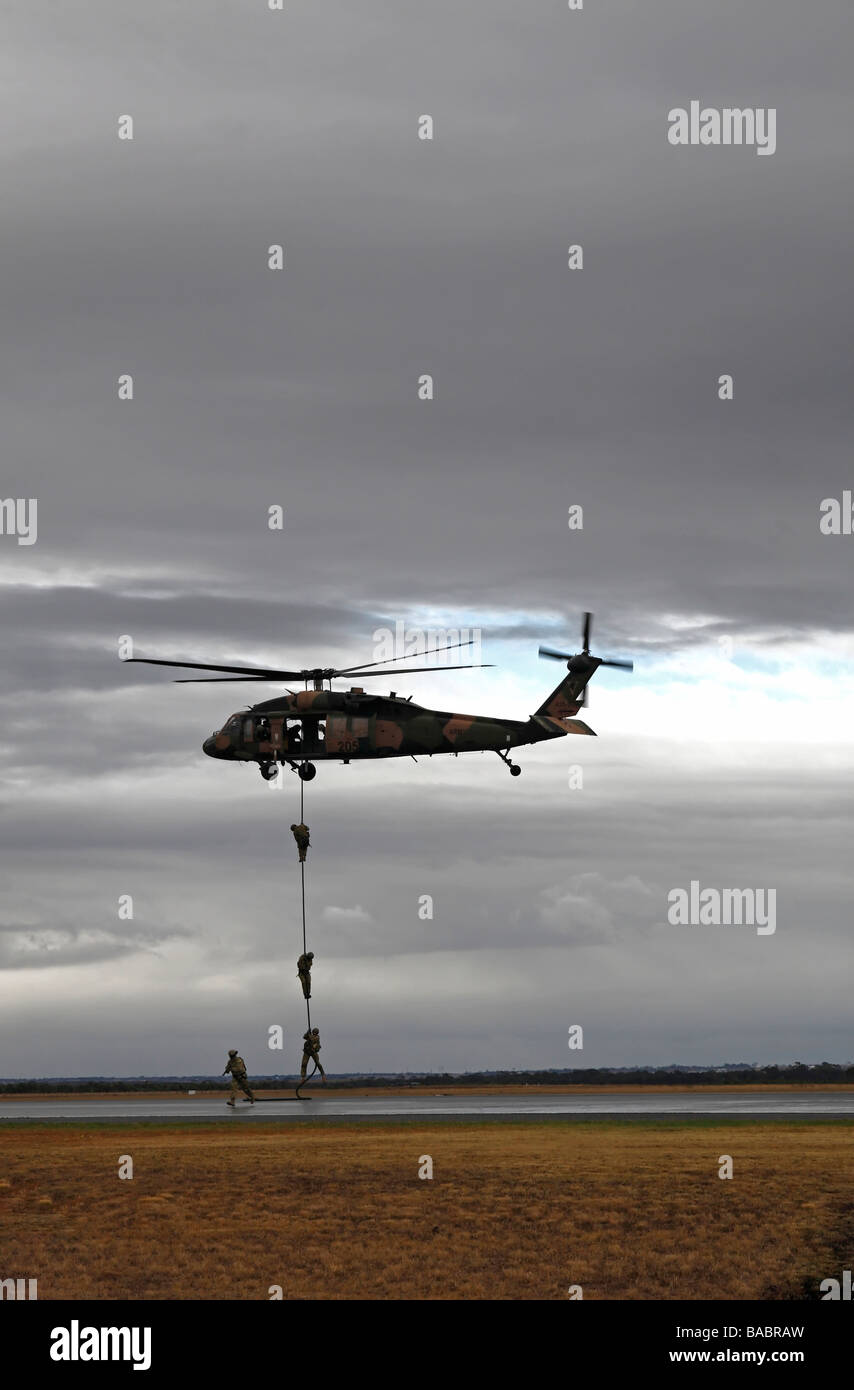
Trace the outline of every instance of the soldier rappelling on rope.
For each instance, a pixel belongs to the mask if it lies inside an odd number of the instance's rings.
[[[314,956],[314,952],[307,952],[300,955],[298,959],[298,977],[300,981],[304,998],[308,1001],[311,997],[311,972]]]
[[[298,825],[293,823],[290,828],[294,836],[299,852],[299,862],[303,864],[306,860],[307,851],[310,845],[310,836],[309,827],[302,822]]]
[[[305,1081],[307,1068],[309,1061],[313,1061],[316,1069],[320,1072],[324,1085],[327,1079],[318,1055],[321,1048],[319,1029],[314,1027],[304,1033],[304,1048],[301,1066],[301,1083]]]

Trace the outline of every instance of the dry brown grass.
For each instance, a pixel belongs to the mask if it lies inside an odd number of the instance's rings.
[[[841,1229],[851,1233],[852,1132],[846,1123],[673,1124],[594,1122],[582,1123],[245,1124],[98,1128],[19,1126],[0,1129],[0,1228],[3,1232],[0,1277],[38,1277],[40,1298],[267,1299],[269,1286],[281,1284],[285,1299],[565,1298],[570,1284],[582,1284],[585,1298],[641,1299],[799,1297],[805,1278],[839,1277]],[[417,1179],[418,1159],[425,1153],[434,1159],[433,1181]],[[734,1181],[716,1176],[721,1153],[735,1158]],[[134,1157],[134,1180],[117,1179],[121,1154]]]

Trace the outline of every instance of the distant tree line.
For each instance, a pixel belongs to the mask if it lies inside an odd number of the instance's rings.
[[[351,1075],[330,1079],[330,1086],[336,1089],[377,1088],[404,1086],[412,1088],[471,1087],[517,1085],[663,1086],[728,1086],[750,1084],[854,1083],[854,1065],[823,1063],[810,1065],[801,1063],[755,1067],[717,1069],[669,1068],[544,1070],[382,1075]],[[165,1078],[38,1079],[0,1082],[0,1094],[46,1094],[116,1092],[160,1092],[192,1089],[198,1092],[221,1091],[229,1085],[227,1078]],[[251,1078],[253,1088],[260,1091],[286,1089],[296,1085],[297,1076]]]

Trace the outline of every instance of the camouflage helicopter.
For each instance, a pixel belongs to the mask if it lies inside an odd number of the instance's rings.
[[[176,683],[304,681],[305,690],[289,692],[232,714],[201,746],[207,755],[225,761],[258,763],[262,777],[268,781],[277,775],[279,764],[287,764],[306,782],[316,776],[315,762],[427,756],[475,751],[494,751],[517,777],[522,769],[508,757],[511,749],[571,734],[596,736],[586,723],[573,717],[587,702],[587,684],[599,666],[633,670],[633,662],[598,658],[589,653],[592,614],[584,614],[582,651],[573,654],[540,645],[539,656],[566,663],[568,674],[527,722],[424,708],[393,692],[386,696],[368,693],[358,685],[345,692],[332,691],[331,682],[342,677],[358,678],[396,658],[351,667],[290,670],[230,666],[136,657],[126,659],[147,664],[229,673],[223,676],[179,679]],[[417,671],[475,669],[474,664],[441,667],[396,667],[381,674],[405,674]],[[446,651],[472,643],[463,642],[435,650]]]

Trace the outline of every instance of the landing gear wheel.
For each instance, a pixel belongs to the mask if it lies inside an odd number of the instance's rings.
[[[496,750],[499,757],[509,769],[512,776],[517,777],[521,774],[522,769],[511,761],[507,752]]]
[[[258,766],[263,779],[268,782],[272,780],[276,777],[278,770],[277,765],[268,763],[262,763]]]
[[[311,781],[316,775],[317,768],[309,762],[307,762],[300,765],[298,769],[298,774],[302,781]]]

